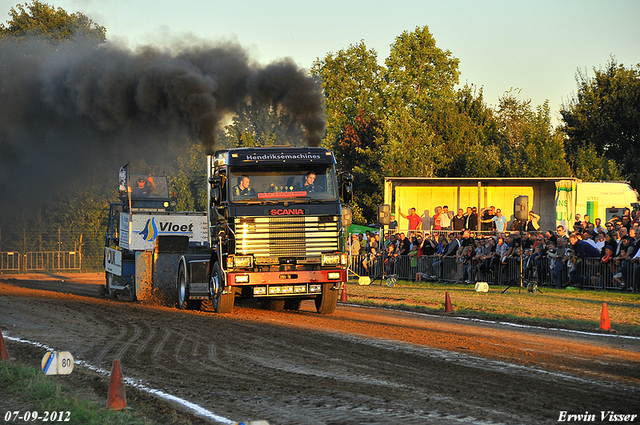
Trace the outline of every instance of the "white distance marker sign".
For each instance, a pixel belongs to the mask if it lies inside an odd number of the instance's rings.
[[[41,366],[45,375],[66,375],[72,372],[74,365],[74,359],[70,352],[63,352],[53,351],[51,352],[47,352],[43,357]]]

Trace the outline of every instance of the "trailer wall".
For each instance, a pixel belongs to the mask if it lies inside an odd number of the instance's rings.
[[[433,224],[433,217],[437,206],[448,206],[450,211],[456,214],[460,207],[466,212],[467,207],[477,207],[479,211],[486,207],[495,206],[512,222],[515,218],[514,203],[516,198],[523,195],[528,197],[528,209],[533,210],[541,216],[540,224],[542,229],[555,227],[555,182],[543,181],[531,181],[518,185],[511,181],[483,181],[479,185],[477,181],[465,180],[460,180],[454,183],[450,178],[440,182],[432,180],[425,182],[411,182],[405,181],[395,185],[392,196],[395,201],[393,205],[395,214],[401,228],[406,229],[409,223],[399,215],[401,210],[405,215],[409,213],[410,208],[416,208],[417,214],[422,217],[423,229],[430,229]]]
[[[598,217],[604,223],[609,220],[614,213],[621,216],[624,208],[633,209],[633,204],[638,202],[638,193],[630,187],[627,182],[583,182],[574,178],[404,178],[388,177],[385,182],[384,201],[391,206],[401,229],[408,229],[408,221],[398,213],[409,214],[411,208],[416,208],[416,213],[422,217],[422,229],[432,228],[436,207],[447,205],[454,216],[461,207],[466,214],[467,207],[477,207],[478,211],[491,206],[501,209],[503,214],[508,218],[511,224],[515,218],[515,199],[523,195],[528,197],[527,209],[532,210],[540,216],[540,230],[554,230],[558,224],[563,224],[570,231],[573,227],[573,220],[576,213],[582,216],[589,214],[591,223]],[[560,191],[561,186],[567,189]]]

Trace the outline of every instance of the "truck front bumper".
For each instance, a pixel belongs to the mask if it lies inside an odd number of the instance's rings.
[[[227,272],[227,284],[230,286],[252,286],[252,291],[254,296],[277,296],[300,295],[314,295],[322,292],[322,284],[331,283],[336,287],[348,279],[346,270],[336,270],[302,271],[248,272]]]

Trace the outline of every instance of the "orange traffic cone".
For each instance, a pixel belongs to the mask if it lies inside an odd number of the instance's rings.
[[[344,303],[348,302],[346,289],[346,285],[344,282],[342,285],[342,289],[340,302]]]
[[[9,360],[10,360],[10,357],[7,350],[2,334],[1,329],[0,330],[0,361]]]
[[[454,311],[452,306],[450,297],[448,291],[446,291],[445,296],[445,313],[453,313]]]
[[[601,329],[609,331],[609,330],[614,331],[611,328],[608,311],[607,304],[603,303],[602,311],[601,315],[600,326]]]
[[[126,398],[123,375],[121,374],[120,362],[117,358],[113,363],[108,391],[107,409],[114,410],[121,410],[126,408]]]

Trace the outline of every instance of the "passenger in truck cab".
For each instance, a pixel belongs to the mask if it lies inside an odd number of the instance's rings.
[[[299,190],[310,192],[319,192],[324,190],[320,185],[315,184],[316,176],[315,172],[310,171],[303,177],[303,181],[299,184]]]
[[[235,198],[242,197],[255,197],[256,193],[254,189],[250,187],[250,178],[247,176],[242,176],[238,178],[238,184],[232,188],[232,192]]]
[[[148,176],[148,178],[142,177],[144,176],[139,176],[137,180],[135,185],[132,190],[132,196],[135,198],[141,197],[145,197],[149,196],[156,187],[152,176]]]

